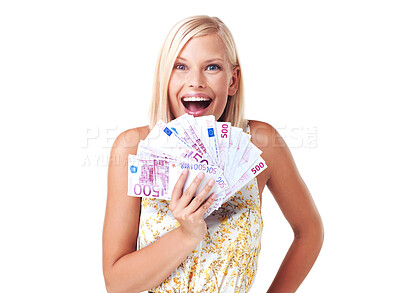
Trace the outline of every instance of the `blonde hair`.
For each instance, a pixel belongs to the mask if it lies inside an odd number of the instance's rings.
[[[175,118],[171,111],[168,96],[168,85],[175,61],[182,49],[190,39],[197,37],[215,33],[220,37],[226,47],[228,59],[234,69],[237,65],[240,69],[240,64],[235,43],[231,33],[224,23],[219,18],[203,15],[186,18],[179,22],[171,29],[164,42],[159,54],[154,77],[152,99],[150,110],[150,128],[154,126],[160,118],[167,123]],[[242,77],[240,73],[238,89],[234,95],[228,97],[227,104],[223,113],[219,120],[231,122],[232,126],[243,127],[245,123],[244,117],[244,98]]]

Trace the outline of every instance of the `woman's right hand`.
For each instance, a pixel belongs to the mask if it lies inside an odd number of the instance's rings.
[[[212,204],[216,197],[214,193],[205,201],[210,191],[215,183],[215,179],[210,179],[201,192],[194,197],[196,191],[204,177],[204,173],[199,173],[187,189],[183,193],[183,188],[189,172],[187,169],[184,169],[177,182],[172,192],[169,207],[173,216],[177,219],[180,224],[180,228],[189,239],[201,241],[202,238],[206,235],[207,229],[207,225],[203,218],[204,214]]]

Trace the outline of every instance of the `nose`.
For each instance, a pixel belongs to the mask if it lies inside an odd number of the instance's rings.
[[[195,70],[191,70],[191,71],[188,77],[188,81],[187,82],[189,87],[194,88],[205,88],[206,86],[205,78],[204,77],[201,71]]]

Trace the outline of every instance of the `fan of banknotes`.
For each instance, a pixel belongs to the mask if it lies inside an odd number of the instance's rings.
[[[262,152],[250,141],[250,135],[246,133],[240,128],[231,126],[230,122],[218,122],[213,115],[197,117],[185,114],[167,124],[160,120],[145,139],[140,141],[137,151],[137,155],[129,155],[128,178],[128,195],[132,196],[153,198],[170,200],[172,191],[178,179],[184,168],[190,170],[185,184],[184,191],[198,174],[203,171],[205,177],[197,190],[199,193],[212,177],[216,183],[209,194],[216,193],[216,199],[213,204],[204,215],[204,219],[228,200],[249,181],[263,171],[268,166],[260,156]]]

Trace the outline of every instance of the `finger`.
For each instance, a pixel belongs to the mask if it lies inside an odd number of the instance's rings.
[[[196,211],[192,214],[196,217],[203,217],[204,213],[209,209],[214,202],[216,198],[216,194],[214,192]]]
[[[193,180],[191,184],[189,186],[185,191],[179,201],[178,204],[181,208],[186,208],[192,199],[198,187],[202,181],[205,175],[203,172],[200,172]]]
[[[191,201],[186,210],[186,212],[191,213],[195,212],[203,203],[205,199],[206,199],[215,183],[215,180],[211,178],[208,183],[207,183],[199,194],[195,196],[193,200]]]
[[[183,188],[185,183],[188,176],[188,169],[185,168],[182,172],[175,185],[172,191],[171,195],[171,199],[170,204],[174,205],[176,202],[181,196],[183,192]]]

